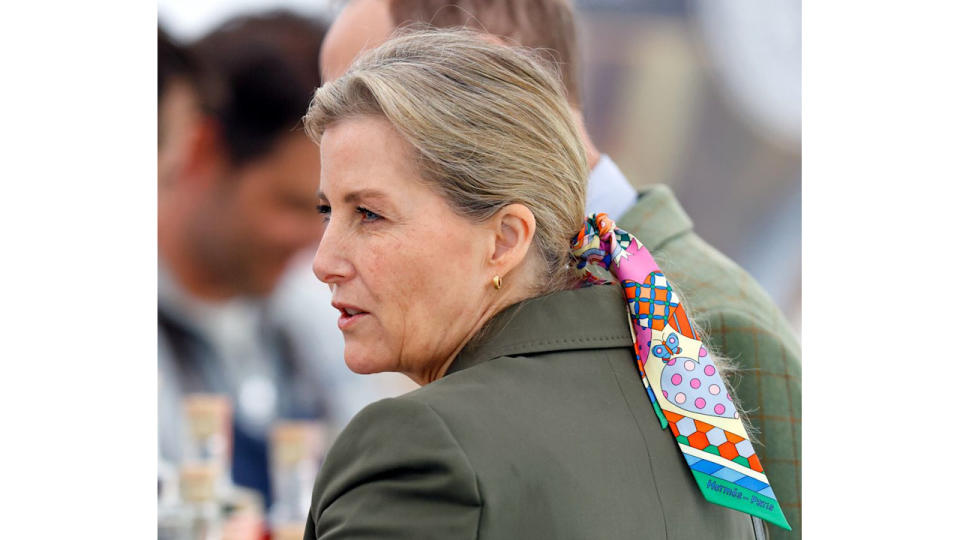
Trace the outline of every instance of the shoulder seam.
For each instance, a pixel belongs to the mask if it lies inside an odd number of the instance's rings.
[[[597,343],[611,342],[632,339],[629,335],[621,334],[616,335],[602,336],[568,337],[545,340],[532,340],[523,342],[513,343],[490,352],[487,356],[494,358],[505,356],[509,353],[521,349],[566,344],[572,344],[585,345]],[[524,351],[527,352],[544,352],[542,351]],[[512,353],[515,354],[524,354],[522,353]]]

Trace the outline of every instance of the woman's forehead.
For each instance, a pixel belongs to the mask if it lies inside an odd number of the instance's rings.
[[[394,191],[411,189],[413,184],[419,184],[419,171],[412,150],[386,119],[381,117],[363,116],[338,121],[326,130],[321,139],[321,170],[320,189],[326,197],[356,198],[356,193],[388,195]]]

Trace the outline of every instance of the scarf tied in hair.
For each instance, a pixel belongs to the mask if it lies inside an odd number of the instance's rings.
[[[710,502],[750,514],[789,530],[789,526],[762,467],[729,392],[698,331],[691,323],[679,297],[646,248],[630,233],[618,228],[606,214],[600,213],[587,217],[581,230],[571,244],[585,286],[611,283],[590,272],[589,265],[597,265],[612,274],[624,293],[639,374],[663,429],[669,427],[701,491]]]

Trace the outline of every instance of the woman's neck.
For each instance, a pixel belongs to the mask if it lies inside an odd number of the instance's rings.
[[[420,372],[414,373],[403,373],[419,385],[423,386],[442,378],[447,372],[455,360],[465,348],[482,339],[490,323],[501,312],[514,305],[528,299],[539,296],[534,288],[519,282],[512,290],[505,287],[501,290],[493,291],[490,300],[475,319],[474,323],[457,345],[453,352],[441,362],[430,363],[430,367]]]

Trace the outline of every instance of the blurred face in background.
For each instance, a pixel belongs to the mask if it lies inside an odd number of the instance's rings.
[[[158,208],[158,243],[162,264],[191,295],[216,302],[235,296],[265,296],[273,291],[293,256],[306,248],[315,248],[321,222],[315,210],[315,195],[320,172],[319,151],[304,132],[300,120],[319,81],[316,59],[326,27],[321,21],[284,10],[273,10],[261,13],[239,14],[226,20],[188,46],[189,58],[196,62],[196,87],[202,106],[200,125],[190,142],[183,168],[168,188],[161,191]]]
[[[345,7],[334,22],[324,39],[320,52],[320,65],[323,81],[330,81],[342,75],[349,67],[358,54],[366,50],[372,49],[386,41],[394,30],[394,24],[391,17],[387,0],[354,0]]]
[[[270,153],[239,166],[224,165],[218,169],[217,177],[203,195],[204,203],[193,215],[191,227],[194,257],[211,274],[236,293],[251,295],[266,295],[272,291],[291,258],[302,249],[314,246],[319,237],[321,221],[315,210],[315,193],[320,170],[319,153],[316,147],[301,130],[281,136]]]
[[[168,185],[181,174],[200,116],[199,99],[194,87],[184,79],[177,78],[168,82],[165,90],[158,103],[158,184],[162,187]]]
[[[326,221],[313,265],[316,276],[331,287],[333,305],[342,312],[338,324],[345,337],[345,361],[352,371],[363,374],[391,371],[402,372],[421,385],[436,378],[475,330],[490,302],[491,285],[483,261],[492,244],[493,232],[455,213],[445,199],[421,179],[411,148],[384,117],[360,116],[341,120],[326,128],[320,143],[322,163],[318,209]]]

